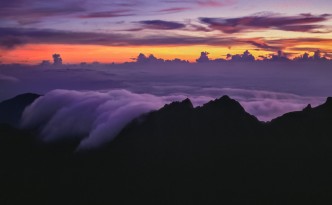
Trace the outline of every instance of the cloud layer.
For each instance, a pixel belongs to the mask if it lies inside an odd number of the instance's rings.
[[[98,91],[53,90],[38,99],[24,111],[21,126],[24,128],[38,128],[40,131],[40,137],[45,143],[50,143],[72,138],[80,141],[77,150],[96,148],[114,139],[124,126],[134,119],[147,112],[161,108],[165,104],[174,101],[180,101],[185,99],[188,95],[173,94],[162,96],[157,96],[149,94],[136,94],[126,90],[111,90],[106,92]],[[303,109],[309,101],[316,105],[320,100],[308,97],[304,97],[283,93],[228,88],[218,89],[210,89],[202,90],[206,94],[215,92],[224,95],[228,95],[240,101],[241,103],[248,112],[255,115],[262,120],[269,120],[282,114],[287,111],[294,111]],[[209,95],[202,96],[192,95],[190,98],[195,106],[200,106],[214,99]]]
[[[256,116],[261,120],[268,121],[287,112],[301,110],[309,103],[315,106],[324,102],[327,96],[332,96],[332,71],[329,63],[315,62],[306,63],[300,62],[261,62],[251,63],[204,63],[190,64],[186,63],[156,64],[152,63],[112,65],[108,64],[57,65],[44,64],[40,66],[33,66],[5,65],[0,66],[1,71],[0,82],[0,97],[1,101],[22,93],[31,92],[45,95],[31,105],[24,113],[22,125],[28,128],[39,126],[41,136],[44,141],[50,142],[72,137],[80,141],[79,149],[89,149],[100,145],[113,139],[120,130],[131,120],[141,114],[161,107],[166,103],[190,98],[195,106],[200,106],[213,99],[226,95],[239,101],[248,112]]]
[[[41,136],[43,141],[48,142],[52,142],[60,140],[63,138],[75,137],[82,141],[77,149],[87,149],[94,148],[113,139],[125,125],[138,116],[151,110],[161,107],[163,103],[160,98],[151,95],[145,94],[138,95],[124,90],[114,90],[107,92],[98,92],[94,91],[86,92],[82,92],[66,90],[55,90],[48,93],[44,96],[38,99],[30,106],[25,111],[22,120],[22,127],[27,128],[35,128],[41,125]]]

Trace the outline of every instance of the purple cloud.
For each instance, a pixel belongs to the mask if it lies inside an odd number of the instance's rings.
[[[191,10],[191,8],[185,7],[171,7],[173,8],[168,8],[159,10],[156,12],[161,13],[159,12],[167,14],[170,13],[175,13],[184,11]]]
[[[143,38],[138,38],[131,34],[105,33],[81,32],[72,32],[47,29],[35,29],[13,28],[0,28],[0,47],[7,49],[11,49],[17,46],[32,43],[38,44],[39,43],[64,44],[93,45],[110,45],[114,46],[137,45],[214,45],[224,46],[235,45],[241,43],[240,41],[230,37],[220,38],[222,37],[211,38],[197,37],[181,35],[169,36],[147,36]],[[155,21],[153,22],[145,22],[145,25],[150,28],[161,29],[175,29],[175,27],[182,27],[184,25],[173,22],[163,22]]]
[[[120,10],[106,11],[98,12],[94,12],[79,16],[81,18],[113,18],[117,17],[132,16],[137,15],[133,13],[132,10],[126,9],[122,9]]]
[[[214,0],[199,0],[197,1],[196,1],[199,6],[210,7],[221,7],[233,5],[235,2],[235,0],[226,0],[222,1]]]
[[[309,32],[315,32],[319,29],[326,27],[322,25],[316,25],[313,23],[320,23],[326,21],[330,19],[330,15],[326,14],[319,15],[315,16],[310,14],[302,14],[297,16],[278,16],[274,15],[268,16],[269,15],[257,16],[249,16],[237,18],[200,18],[201,23],[207,24],[211,29],[218,30],[229,34],[234,33],[238,33],[248,31],[262,30],[267,29],[272,29],[288,31]]]
[[[67,15],[78,13],[86,11],[83,5],[82,1],[76,1],[68,2],[63,0],[48,2],[43,1],[39,0],[32,0],[28,2],[20,0],[5,0],[0,2],[0,9],[1,7],[0,17],[4,20],[12,20],[16,21],[20,24],[27,24],[36,23],[40,22],[42,18]]]
[[[256,47],[257,48],[264,50],[271,51],[281,50],[284,48],[281,46],[273,46],[268,44],[264,41],[261,39],[254,39],[246,41],[246,43],[250,44]]]
[[[80,140],[78,150],[95,148],[113,140],[125,125],[135,118],[144,113],[161,108],[166,103],[183,100],[188,97],[184,95],[174,95],[170,94],[163,96],[159,96],[148,94],[138,94],[122,89],[123,90],[94,91],[53,90],[47,93],[25,109],[22,118],[22,128],[34,128],[40,126],[40,136],[43,141],[48,143],[55,142],[62,139],[71,137]],[[295,111],[303,109],[309,103],[316,105],[323,100],[321,98],[305,97],[284,93],[279,93],[268,91],[251,90],[227,88],[206,88],[204,93],[215,92],[221,95],[227,94],[239,101],[249,113],[254,114],[261,120],[270,120],[289,111]],[[196,106],[201,106],[214,98],[204,95],[198,96],[189,96],[195,107]]]
[[[185,0],[181,1],[171,0],[164,0],[162,1],[166,3],[181,4],[188,4],[197,6],[202,7],[223,7],[233,5],[236,3],[236,0]]]
[[[64,90],[55,90],[48,93],[44,96],[38,99],[24,111],[22,122],[22,126],[28,128],[42,125],[41,138],[46,142],[53,142],[63,138],[74,137],[82,141],[77,149],[88,149],[97,147],[106,142],[110,141],[120,132],[123,127],[133,119],[146,112],[159,108],[163,105],[163,100],[153,95],[143,94],[137,94],[124,90],[114,90],[107,92],[98,92],[92,91],[88,92],[84,92]]]
[[[147,29],[164,30],[171,30],[182,29],[186,27],[186,25],[181,23],[171,21],[155,20],[147,20],[145,21],[139,21],[138,23],[142,25],[142,28],[140,29]]]

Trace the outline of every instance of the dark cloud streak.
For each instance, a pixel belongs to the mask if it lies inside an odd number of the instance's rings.
[[[147,20],[145,21],[141,21],[137,22],[141,25],[142,25],[141,29],[147,29],[164,30],[171,30],[182,29],[186,27],[186,25],[181,23],[171,21],[155,20]]]
[[[165,14],[174,13],[181,12],[189,10],[191,10],[191,8],[185,7],[171,7],[173,8],[168,8],[159,10],[156,12],[160,13],[160,12]]]
[[[79,16],[81,18],[113,18],[117,17],[132,16],[137,15],[131,10],[112,10],[114,11],[110,11],[94,12],[90,13]]]

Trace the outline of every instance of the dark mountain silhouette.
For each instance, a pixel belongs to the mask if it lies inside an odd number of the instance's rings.
[[[39,97],[41,96],[36,94],[31,93],[27,93],[25,94],[19,95],[11,99],[0,102],[0,123],[6,123],[16,127],[18,124],[22,114],[26,106],[30,105],[33,101]]]
[[[324,104],[314,108],[308,106],[302,111],[288,113],[267,123],[261,122],[246,112],[240,104],[227,96],[224,96],[195,109],[189,99],[167,105],[157,111],[148,113],[134,120],[123,129],[116,139],[98,150],[76,153],[74,147],[63,144],[45,145],[38,142],[31,132],[19,130],[6,125],[0,125],[1,191],[1,204],[20,204],[24,203],[43,204],[130,204],[138,203],[151,204],[330,204],[332,200],[332,130],[330,126],[332,119],[332,98],[328,98]]]

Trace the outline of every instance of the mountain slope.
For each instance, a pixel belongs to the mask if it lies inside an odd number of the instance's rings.
[[[331,97],[323,105],[313,108],[309,106],[302,111],[289,113],[267,123],[260,122],[253,116],[247,113],[239,103],[226,96],[224,96],[195,109],[189,99],[167,105],[157,111],[148,113],[134,120],[123,129],[116,139],[98,150],[81,153],[74,152],[75,148],[71,151],[64,145],[48,145],[38,144],[31,134],[6,126],[0,127],[1,160],[5,168],[0,170],[2,186],[5,202],[0,204],[20,204],[28,202],[36,204],[126,204],[140,203],[149,204],[330,204],[332,200],[332,130],[330,126],[332,115]]]
[[[0,123],[6,123],[16,127],[19,123],[22,114],[25,108],[29,105],[41,95],[39,95],[31,93],[27,93],[25,94],[19,95],[11,99],[0,102]]]

